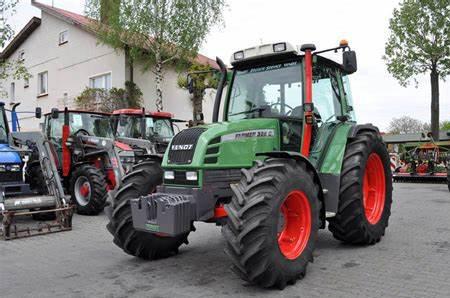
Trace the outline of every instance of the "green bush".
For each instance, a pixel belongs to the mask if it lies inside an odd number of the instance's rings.
[[[125,88],[113,88],[109,90],[87,87],[79,96],[75,98],[75,103],[78,109],[86,110],[90,111],[111,112],[118,109],[129,108],[141,108],[143,103],[143,94],[139,87],[134,82],[127,81],[125,84]]]

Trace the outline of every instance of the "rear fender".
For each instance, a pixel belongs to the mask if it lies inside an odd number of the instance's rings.
[[[366,124],[364,124],[354,125],[350,130],[348,136],[348,138],[353,138],[357,136],[359,132],[364,131],[372,131],[379,135],[380,133],[378,128],[372,124],[370,123]]]

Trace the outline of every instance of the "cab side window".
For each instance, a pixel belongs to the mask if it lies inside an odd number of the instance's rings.
[[[353,99],[351,91],[349,79],[347,75],[344,75],[342,78],[343,83],[343,87],[347,104],[347,113],[353,121],[356,121],[356,118],[355,113],[353,107]]]
[[[338,80],[338,75],[335,69],[332,68],[325,65],[316,64],[313,69],[313,101],[315,108],[316,117],[320,114],[321,123],[331,122],[336,120],[336,118],[342,114],[341,107],[341,98]]]

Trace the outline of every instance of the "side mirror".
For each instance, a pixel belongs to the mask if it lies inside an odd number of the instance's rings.
[[[51,111],[51,118],[54,119],[58,119],[59,117],[59,110],[57,108],[53,108]]]
[[[343,54],[343,67],[346,73],[351,74],[357,71],[357,65],[356,52],[351,50],[347,51],[344,51]]]
[[[187,87],[190,94],[193,94],[194,92],[194,81],[191,76],[188,76],[187,79]]]
[[[39,119],[42,117],[42,109],[40,107],[36,107],[35,112],[35,116],[38,120]]]

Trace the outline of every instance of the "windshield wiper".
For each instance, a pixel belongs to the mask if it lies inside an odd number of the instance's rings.
[[[238,115],[251,113],[258,112],[262,112],[266,110],[268,108],[266,107],[255,107],[257,108],[253,108],[249,110],[236,113],[230,114],[227,116],[233,116]]]

